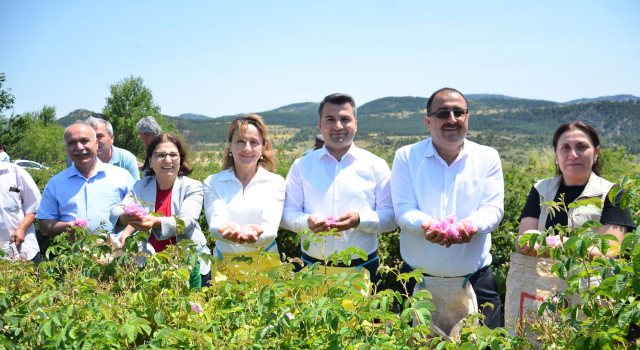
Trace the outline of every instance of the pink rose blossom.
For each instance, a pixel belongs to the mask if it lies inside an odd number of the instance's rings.
[[[74,221],[73,226],[80,228],[88,228],[88,222],[86,219],[78,218]]]
[[[146,218],[148,215],[148,209],[144,207],[138,205],[134,203],[129,203],[125,208],[124,213],[127,215],[136,215],[142,218]]]
[[[200,304],[189,301],[192,311],[199,313],[203,312],[203,310]]]
[[[295,316],[289,312],[289,313],[286,314],[287,317],[291,320],[295,319]]]
[[[561,245],[563,245],[559,236],[547,236],[546,239],[547,244],[553,248],[555,248]]]
[[[327,225],[335,225],[339,222],[338,221],[337,217],[333,216],[329,216],[324,219],[326,220],[324,220]]]
[[[552,300],[554,303],[558,303],[558,299],[559,300],[557,296],[554,296],[552,299]]]

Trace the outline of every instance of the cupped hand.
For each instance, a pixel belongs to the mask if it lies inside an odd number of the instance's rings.
[[[338,218],[338,222],[333,225],[329,225],[329,229],[336,228],[338,232],[346,231],[355,227],[360,223],[360,217],[358,213],[354,211],[350,211],[343,214]]]
[[[326,224],[325,220],[318,215],[316,214],[311,214],[308,218],[307,223],[310,231],[317,233],[322,232],[326,232],[330,230],[330,225]]]

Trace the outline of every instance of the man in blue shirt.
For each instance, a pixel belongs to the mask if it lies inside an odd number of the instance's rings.
[[[86,124],[77,123],[71,125],[65,130],[64,137],[67,154],[73,163],[70,167],[51,178],[46,187],[36,216],[41,230],[51,236],[56,236],[73,226],[73,222],[77,219],[86,219],[91,230],[98,229],[103,221],[107,224],[102,228],[110,233],[114,226],[110,223],[109,216],[111,208],[122,201],[134,184],[134,179],[126,170],[112,165],[103,163],[98,157],[98,143],[94,129]]]
[[[130,152],[124,149],[119,148],[113,145],[114,137],[112,125],[106,119],[93,117],[90,117],[82,122],[94,128],[98,143],[98,157],[103,163],[107,163],[127,170],[136,181],[140,179],[136,157]],[[70,167],[72,163],[71,158],[67,156],[67,167]]]

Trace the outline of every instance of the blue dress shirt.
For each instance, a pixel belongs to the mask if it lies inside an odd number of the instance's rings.
[[[108,232],[113,232],[113,226],[109,219],[110,211],[114,206],[122,201],[129,191],[133,188],[134,180],[128,171],[122,168],[103,163],[98,159],[93,173],[88,180],[78,171],[75,164],[51,178],[46,187],[36,215],[36,219],[55,220],[68,222],[81,218],[88,220],[90,230],[98,229],[102,221],[106,222],[104,229]]]

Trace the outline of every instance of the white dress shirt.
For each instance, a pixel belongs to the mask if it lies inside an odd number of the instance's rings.
[[[391,178],[392,195],[397,222],[401,229],[400,248],[403,260],[414,268],[422,267],[432,276],[452,277],[468,275],[480,268],[491,264],[491,232],[498,226],[503,216],[504,185],[501,163],[498,153],[495,149],[465,140],[463,148],[457,158],[449,165],[441,158],[429,138],[414,144],[403,147],[396,152]],[[472,220],[479,230],[467,244],[455,244],[448,248],[429,242],[425,238],[425,232],[421,226],[422,222],[432,218],[442,219],[454,213],[459,221],[465,219]]]
[[[296,160],[291,167],[286,180],[287,187],[282,226],[289,230],[296,232],[309,229],[307,220],[312,213],[324,218],[331,216],[338,217],[349,211],[356,211],[360,217],[359,227],[342,232],[344,241],[332,237],[326,237],[323,248],[312,243],[308,251],[302,250],[311,257],[324,260],[335,251],[344,251],[350,247],[358,247],[370,254],[377,250],[377,233],[392,231],[396,229],[389,183],[390,171],[388,164],[381,158],[352,144],[349,150],[339,163],[325,147]]]
[[[270,172],[259,166],[257,173],[244,190],[242,184],[236,177],[232,169],[228,169],[208,177],[203,183],[205,214],[210,227],[210,232],[216,239],[216,252],[212,255],[217,256],[217,251],[224,253],[244,253],[253,251],[269,246],[276,238],[282,213],[285,196],[285,181],[281,176]],[[255,243],[240,244],[224,239],[218,229],[229,221],[233,222],[239,225],[258,224],[264,231]],[[269,251],[277,253],[277,248]]]
[[[20,225],[23,221],[26,214],[36,214],[41,197],[40,191],[35,183],[29,173],[17,165],[4,162],[0,162],[0,240],[2,249],[8,249],[11,235]],[[19,248],[19,253],[23,254],[30,261],[40,251],[33,222],[25,231],[24,241]]]

